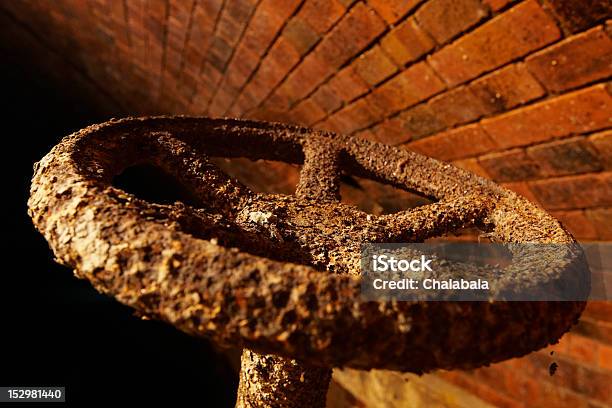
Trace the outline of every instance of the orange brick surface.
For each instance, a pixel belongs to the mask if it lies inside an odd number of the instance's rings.
[[[484,120],[482,124],[485,129],[496,141],[502,147],[507,148],[541,142],[575,133],[589,132],[608,127],[612,125],[612,100],[604,85],[597,85],[592,87],[547,100],[524,108],[517,109],[490,119]]]
[[[379,46],[375,46],[357,58],[354,64],[355,70],[362,79],[371,86],[374,86],[393,74],[397,71],[397,67]]]
[[[552,176],[593,172],[599,171],[603,169],[603,165],[598,153],[594,147],[586,138],[580,137],[575,137],[538,145],[527,149],[528,156],[539,164],[543,175]]]
[[[486,104],[489,112],[502,112],[543,96],[546,92],[536,79],[531,75],[523,64],[512,64],[472,82],[469,86],[470,90],[478,97],[480,104]]]
[[[394,145],[406,142],[410,139],[411,135],[403,128],[401,120],[395,118],[385,120],[373,128],[373,132],[377,141],[387,144]]]
[[[584,211],[580,210],[572,210],[568,211],[552,211],[551,214],[556,218],[577,238],[583,240],[593,240],[597,238],[598,234],[594,225],[590,219],[586,215]]]
[[[442,119],[437,117],[435,112],[429,104],[423,103],[406,110],[399,114],[396,118],[401,124],[403,130],[404,130],[410,135],[412,139],[418,139],[431,134],[445,129],[445,124]]]
[[[390,24],[394,23],[417,5],[424,0],[369,0],[369,2],[382,17]]]
[[[339,72],[329,83],[332,92],[333,92],[344,101],[347,102],[352,100],[368,91],[367,83],[358,75],[352,67],[347,67]]]
[[[558,44],[548,48],[527,58],[526,62],[529,69],[548,90],[556,92],[572,88],[598,80],[612,75],[612,41],[602,27],[597,27],[584,33],[578,34]]]
[[[422,62],[412,66],[383,84],[374,91],[369,98],[369,102],[375,105],[387,115],[397,112],[443,90],[444,86],[443,82],[439,79],[427,63]]]
[[[604,173],[562,177],[535,181],[530,183],[530,187],[539,201],[544,207],[552,210],[557,209],[565,209],[595,207],[608,206],[612,206],[612,173]]]
[[[515,149],[499,153],[495,153],[478,158],[480,164],[494,180],[507,182],[512,181],[529,180],[541,177],[542,172],[540,164],[535,160],[528,156],[524,149]]]
[[[438,44],[443,44],[470,27],[474,25],[488,14],[485,7],[481,4],[480,0],[429,0],[414,14],[420,26],[432,36]]]
[[[474,155],[494,149],[495,145],[488,135],[477,125],[470,125],[416,141],[408,144],[407,148],[411,150],[431,156],[437,157],[443,160],[452,160]]]
[[[595,134],[589,137],[589,140],[598,152],[599,158],[603,165],[607,169],[612,169],[612,130]]]
[[[434,47],[435,43],[431,37],[419,26],[414,18],[409,18],[393,30],[381,40],[381,46],[387,53],[397,64],[402,65],[415,60],[429,51]]]
[[[346,7],[339,0],[312,0],[304,3],[298,14],[298,16],[316,32],[320,35],[326,32],[343,16],[346,11]],[[278,4],[280,2],[274,2]]]
[[[429,104],[436,117],[443,121],[448,128],[459,124],[467,123],[494,112],[487,100],[480,98],[474,93],[470,87],[464,86],[460,86],[431,99]]]
[[[586,215],[587,217],[595,227],[597,234],[597,239],[605,241],[612,241],[612,224],[610,221],[612,218],[612,208],[608,207],[609,208],[595,208],[586,210]]]
[[[561,34],[554,21],[539,5],[535,0],[527,0],[493,19],[432,55],[430,59],[431,64],[441,77],[450,85],[455,85],[473,78],[482,73],[498,67],[516,58],[538,49],[558,39]]]

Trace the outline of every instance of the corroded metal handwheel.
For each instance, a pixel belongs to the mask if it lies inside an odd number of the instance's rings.
[[[245,348],[238,400],[239,406],[313,406],[323,404],[331,367],[385,368],[419,373],[438,368],[470,368],[524,354],[556,341],[578,319],[585,302],[360,302],[359,259],[362,242],[416,242],[460,227],[478,226],[499,242],[573,243],[573,238],[551,217],[518,195],[455,167],[401,149],[304,128],[250,121],[160,117],[117,120],[92,126],[67,137],[36,165],[29,204],[30,214],[37,228],[44,234],[59,261],[75,270],[76,275],[89,280],[97,289],[151,317],[167,321],[183,331],[229,345]],[[392,215],[373,216],[338,201],[340,174],[370,178],[436,199],[435,203]],[[216,156],[274,160],[303,165],[295,196],[257,194],[219,170],[208,158]],[[150,203],[113,186],[113,178],[131,165],[151,163],[175,178],[188,194],[183,200],[170,205]],[[524,285],[557,279],[556,274],[533,275]]]

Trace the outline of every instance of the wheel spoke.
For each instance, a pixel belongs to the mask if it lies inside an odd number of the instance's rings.
[[[153,135],[153,144],[157,149],[156,153],[155,164],[183,183],[185,188],[187,188],[204,207],[225,213],[235,213],[241,206],[245,199],[254,195],[250,189],[235,179],[230,177],[209,160],[205,153],[201,151],[195,146],[189,144],[166,133]]]
[[[457,197],[393,214],[378,217],[378,223],[384,227],[377,237],[377,241],[381,242],[408,241],[417,242],[443,234],[461,228],[478,224],[489,213],[490,205],[486,198],[481,195],[470,195]]]
[[[311,137],[305,141],[303,147],[305,159],[304,164],[300,173],[300,179],[296,191],[296,196],[300,198],[306,198],[322,200],[329,200],[340,201],[340,196],[339,181],[340,177],[339,160],[340,152],[339,148],[326,139]]]

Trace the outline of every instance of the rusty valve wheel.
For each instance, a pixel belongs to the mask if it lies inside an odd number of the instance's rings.
[[[360,301],[360,244],[366,242],[417,242],[461,227],[477,226],[499,242],[574,243],[573,239],[555,219],[516,194],[450,165],[394,147],[293,126],[249,121],[178,117],[115,120],[86,128],[67,137],[36,165],[28,208],[37,229],[45,236],[59,262],[73,268],[78,277],[87,279],[99,290],[151,317],[168,322],[183,331],[225,345],[244,347],[237,406],[323,406],[332,367],[382,368],[420,373],[434,369],[471,368],[524,354],[557,341],[579,318],[585,302],[370,302]],[[338,201],[341,173],[372,179],[437,199],[435,203],[391,215],[373,216]],[[303,164],[295,196],[258,194],[221,172],[207,157],[243,157]],[[152,164],[175,178],[186,192],[183,200],[169,205],[148,202],[113,186],[113,178],[131,165]],[[557,279],[543,272],[529,280],[543,282]]]

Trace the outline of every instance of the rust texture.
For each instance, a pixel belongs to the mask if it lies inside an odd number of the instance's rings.
[[[458,168],[399,148],[303,128],[262,122],[181,117],[158,117],[116,120],[84,129],[65,138],[35,166],[28,209],[37,229],[44,235],[59,262],[74,269],[76,276],[89,280],[98,290],[152,318],[163,320],[192,335],[204,336],[220,344],[249,348],[258,353],[273,354],[322,367],[384,368],[420,373],[436,369],[472,368],[522,355],[555,342],[578,320],[585,302],[360,302],[359,249],[362,242],[418,241],[459,227],[478,226],[499,242],[573,243],[573,239],[554,218],[516,194]],[[337,172],[374,179],[433,198],[438,202],[394,215],[373,216],[337,201]],[[304,164],[297,196],[259,195],[222,173],[207,157],[243,157]],[[152,163],[174,176],[193,196],[197,206],[180,203],[165,205],[146,202],[111,185],[114,176],[136,163]],[[531,278],[539,282],[554,281],[555,277],[544,272]]]
[[[331,378],[331,369],[318,367],[307,366],[300,362],[271,355],[263,355],[244,348],[242,356],[238,395],[237,408],[269,407],[290,408],[313,407],[324,407],[329,382]]]

